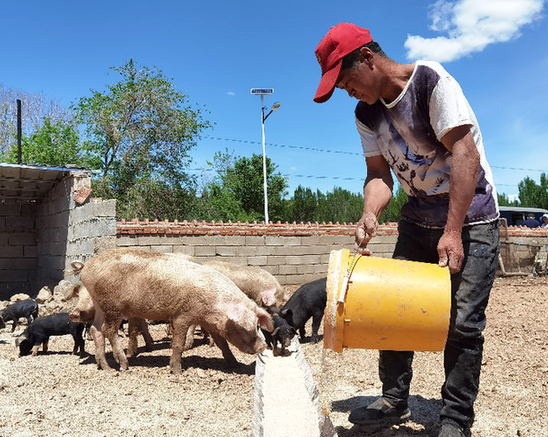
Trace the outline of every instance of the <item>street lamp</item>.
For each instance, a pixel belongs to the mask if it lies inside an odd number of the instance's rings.
[[[265,116],[265,112],[269,109],[264,107],[264,96],[269,95],[274,93],[274,89],[270,88],[252,88],[250,93],[256,95],[260,95],[261,99],[261,118],[262,140],[263,168],[263,180],[264,202],[264,208],[265,224],[269,224],[268,205],[267,181],[266,158],[265,124],[266,119],[272,114],[272,112],[280,108],[281,104],[278,102],[274,103],[266,115]]]

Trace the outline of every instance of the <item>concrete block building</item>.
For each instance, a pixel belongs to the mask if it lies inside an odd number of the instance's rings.
[[[2,163],[0,167],[0,300],[4,300],[17,293],[24,293],[34,296],[43,285],[54,286],[64,277],[64,272],[70,265],[75,256],[81,259],[87,259],[93,255],[97,246],[108,246],[108,242],[115,244],[116,221],[114,200],[104,201],[91,199],[91,176],[89,172],[75,169],[6,164]]]

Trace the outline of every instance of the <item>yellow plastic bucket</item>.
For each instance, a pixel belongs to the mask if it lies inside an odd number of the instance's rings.
[[[346,348],[374,349],[402,351],[442,351],[445,345],[449,326],[451,299],[451,287],[449,270],[433,264],[367,256],[351,255],[348,249],[332,251],[330,255],[327,282],[327,302],[324,319],[324,348],[339,352]]]

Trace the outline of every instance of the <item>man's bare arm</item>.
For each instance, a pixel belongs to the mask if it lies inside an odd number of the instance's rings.
[[[455,128],[448,132],[441,140],[444,145],[452,154],[452,161],[450,183],[448,219],[443,234],[438,244],[439,264],[443,266],[449,266],[450,273],[457,273],[461,268],[464,255],[461,234],[465,217],[474,195],[477,182],[477,174],[480,163],[480,156],[470,130],[470,126],[466,125]]]
[[[384,157],[380,156],[366,158],[367,176],[364,185],[364,203],[362,216],[358,222],[355,233],[356,249],[363,254],[368,254],[370,253],[366,248],[368,242],[375,234],[378,224],[378,218],[390,201],[392,194],[393,182],[389,167]]]

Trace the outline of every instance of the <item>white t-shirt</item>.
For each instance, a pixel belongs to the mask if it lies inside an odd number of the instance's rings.
[[[437,62],[417,61],[411,77],[399,96],[388,104],[381,99],[372,105],[359,101],[355,111],[357,128],[361,138],[365,157],[383,155],[410,199],[402,209],[402,218],[425,227],[443,228],[447,219],[452,155],[439,140],[453,128],[469,124],[480,158],[480,163],[475,194],[465,219],[465,224],[487,223],[498,218],[498,203],[491,170],[486,160],[480,129],[474,113],[456,80]]]

